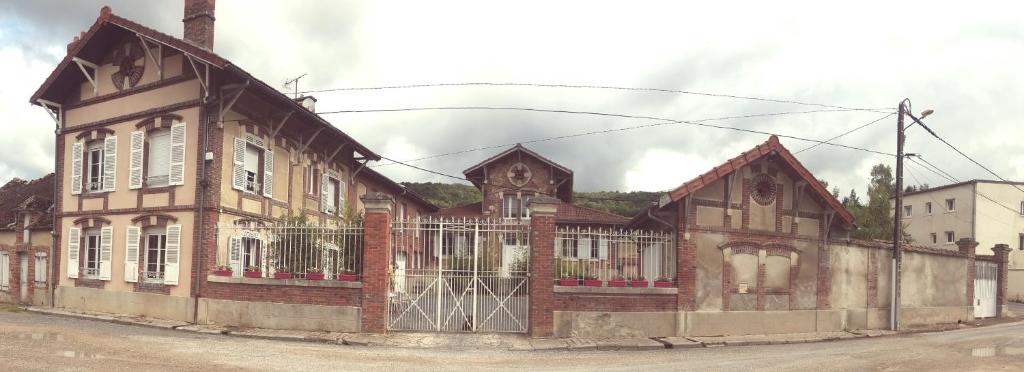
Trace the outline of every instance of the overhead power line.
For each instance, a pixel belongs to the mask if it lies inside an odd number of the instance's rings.
[[[794,152],[794,154],[798,154],[805,151],[810,150],[817,147],[822,144],[830,144],[832,141],[864,128],[876,123],[880,122],[885,119],[896,114],[895,112],[891,112],[877,119],[833,137],[826,140],[822,143],[817,143],[810,146]]]
[[[673,123],[698,126],[765,135],[773,135],[784,138],[808,142],[813,142],[838,147],[863,151],[888,156],[894,156],[894,154],[847,145],[831,143],[825,141],[796,136],[749,129],[731,127],[709,124],[698,121],[676,120],[667,118],[637,115],[620,114],[590,111],[563,110],[557,109],[543,109],[523,107],[464,106],[444,106],[442,107],[421,107],[353,110],[342,110],[323,112],[319,114],[362,113],[386,112],[428,111],[435,110],[502,110],[536,112],[587,115],[636,119],[655,120]],[[747,116],[738,116],[738,118],[776,115],[780,114],[756,114]],[[816,110],[812,112],[852,111],[848,109],[840,109],[838,110]],[[797,113],[808,113],[812,111],[796,112]],[[653,126],[652,123],[646,126]]]
[[[668,120],[654,123],[592,131],[588,131],[556,136],[535,139],[502,144],[493,145],[471,148],[417,158],[404,160],[407,162],[413,162],[485,150],[508,147],[518,144],[530,144],[593,135],[640,129],[654,127],[680,124],[680,122],[675,120]],[[811,113],[828,112],[835,112],[835,110],[814,110],[812,111],[798,111],[755,114],[709,118],[693,120],[689,122],[700,123],[710,121],[717,121],[735,119],[776,116]],[[377,167],[391,165],[396,163],[373,164],[371,167]]]
[[[864,111],[876,111],[880,112],[893,110],[890,108],[855,108],[843,106],[804,102],[792,100],[745,96],[730,94],[713,93],[671,89],[598,85],[572,84],[528,83],[504,82],[456,82],[454,83],[425,83],[383,86],[363,87],[352,87],[334,88],[304,91],[299,93],[316,93],[346,91],[384,90],[401,89],[447,87],[484,86],[497,87],[530,87],[553,88],[597,89],[608,90],[633,91],[671,93],[723,98],[780,103]]]
[[[912,157],[906,158],[911,162],[933,173],[954,183],[960,182],[959,180],[940,168],[932,164],[925,161],[930,167],[924,165],[918,162]],[[1019,213],[1019,211],[1007,206],[987,195],[976,190],[975,193],[993,203],[1014,213]],[[920,180],[917,181],[920,185]],[[914,177],[916,181],[918,179]]]
[[[926,125],[919,119],[911,115],[911,118],[931,135],[949,147],[962,156],[1002,181],[1010,183],[1011,186],[1024,193],[1024,189],[1022,189],[1011,181],[1007,180],[965,153],[937,134],[936,132]]]

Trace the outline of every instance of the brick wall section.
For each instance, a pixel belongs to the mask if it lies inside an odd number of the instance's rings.
[[[277,303],[340,306],[361,306],[362,298],[360,289],[351,288],[310,287],[263,285],[207,282],[204,293],[204,298],[240,301],[269,302]]]
[[[817,309],[830,309],[831,276],[830,253],[827,236],[827,228],[830,221],[827,217],[819,221],[819,239],[820,239],[818,255],[818,273],[816,286],[817,298]]]
[[[560,311],[593,311],[616,312],[635,312],[676,311],[676,305],[675,295],[605,294],[589,294],[555,293],[553,299],[553,310]]]
[[[866,285],[867,291],[867,308],[878,308],[879,304],[878,291],[878,282],[879,258],[878,251],[873,249],[867,251],[868,256],[867,269],[867,281]],[[973,284],[970,285],[971,289],[973,289]]]
[[[557,207],[558,200],[548,197],[536,197],[530,204],[531,213],[530,260],[530,301],[529,320],[530,335],[534,337],[549,337],[553,335],[554,286],[554,256],[555,226],[554,213]]]
[[[970,238],[962,238],[956,242],[959,252],[967,258],[966,263],[966,297],[967,306],[974,306],[975,302],[974,297],[974,284],[976,272],[975,259],[975,250],[978,244],[977,242]]]
[[[370,333],[383,333],[387,330],[388,298],[390,273],[391,207],[392,200],[388,197],[376,193],[366,195],[362,197],[365,207],[364,232],[364,248],[362,302],[362,331]]]
[[[1008,312],[1008,256],[1011,250],[1007,244],[997,244],[992,248],[998,266],[997,289],[996,303],[997,305],[997,316],[1002,316]]]
[[[696,208],[688,208],[688,199],[676,202],[677,208],[676,235],[677,253],[677,286],[678,290],[676,304],[677,310],[688,311],[696,311],[695,299],[697,282],[696,273],[697,269],[696,262],[697,245],[692,239],[687,240],[688,226],[693,225],[696,220]],[[747,221],[747,213],[743,214],[743,220]]]

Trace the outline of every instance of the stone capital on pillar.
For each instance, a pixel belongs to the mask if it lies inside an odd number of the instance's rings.
[[[359,198],[363,202],[366,213],[391,213],[394,206],[394,200],[388,195],[378,192],[368,193]]]
[[[531,216],[554,216],[561,201],[559,199],[549,196],[538,196],[531,198],[528,206]]]
[[[991,248],[997,261],[1001,263],[1005,263],[1008,262],[1008,258],[1009,254],[1012,250],[1007,244],[997,244],[992,248]]]
[[[962,254],[974,256],[975,254],[975,248],[980,244],[971,238],[966,237],[959,239],[956,243],[959,249],[959,252]]]

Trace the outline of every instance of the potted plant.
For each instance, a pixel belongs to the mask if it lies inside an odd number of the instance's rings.
[[[631,280],[631,287],[638,288],[646,288],[650,285],[649,284],[647,280],[644,276],[641,275]]]
[[[591,287],[602,287],[603,283],[596,274],[587,273],[584,277],[584,286]]]
[[[673,285],[672,280],[666,277],[659,277],[655,280],[654,285],[654,287],[659,288],[669,288],[673,287]]]
[[[318,268],[310,268],[307,270],[306,279],[309,280],[322,280],[326,277],[322,269]]]
[[[608,287],[616,287],[620,288],[622,287],[626,287],[626,281],[621,274],[616,274],[612,279],[608,281]]]
[[[350,270],[346,269],[341,272],[342,273],[337,274],[337,280],[343,281],[354,282],[359,281],[359,276],[354,270]]]
[[[276,268],[274,275],[274,279],[293,279],[293,274],[287,266],[281,265]]]
[[[214,271],[213,269],[213,274],[217,276],[230,277],[231,277],[233,273],[233,269],[229,266],[225,265],[218,265]]]
[[[246,266],[244,273],[243,272],[244,277],[249,278],[262,278],[263,276],[262,270],[257,266],[248,266],[247,268]]]

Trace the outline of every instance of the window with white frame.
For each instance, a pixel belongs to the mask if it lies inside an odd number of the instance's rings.
[[[935,233],[930,233],[930,236],[931,244],[937,244],[937,234]]]
[[[503,196],[503,201],[502,214],[503,218],[516,219],[530,219],[528,204],[531,198],[532,200],[532,195],[507,194]]]
[[[401,221],[405,219],[406,217],[406,204],[404,203],[399,203],[398,205],[398,209],[396,215],[396,220]]]
[[[167,235],[165,227],[154,227],[146,230],[144,236],[144,261],[145,273],[144,280],[153,282],[163,282],[165,277],[166,269]]]
[[[911,205],[908,205],[904,206],[904,216],[905,218],[909,218],[912,217],[912,207]]]
[[[102,242],[101,235],[101,231],[98,229],[92,229],[85,231],[84,244],[85,242],[84,253],[85,260],[84,265],[84,276],[88,278],[99,278],[100,262],[100,248]]]
[[[341,181],[340,176],[336,173],[332,172],[328,172],[321,178],[321,198],[324,213],[341,215],[344,212],[346,187],[345,183]]]
[[[307,167],[306,178],[306,194],[311,195],[316,195],[318,189],[317,178],[317,169],[311,165]]]
[[[145,185],[151,187],[159,187],[169,185],[170,166],[171,140],[170,130],[165,129],[161,129],[150,132],[148,136],[148,148]]]
[[[242,254],[241,261],[243,268],[247,270],[252,267],[260,268],[262,272],[263,252],[262,242],[260,239],[249,237],[244,237],[242,240]]]
[[[246,144],[244,158],[244,186],[243,190],[250,193],[257,193],[260,189],[260,161],[261,149],[251,144]]]
[[[946,212],[955,212],[956,208],[956,200],[955,198],[945,199],[946,208]]]
[[[337,213],[338,207],[337,195],[338,195],[339,184],[338,180],[332,177],[328,177],[326,181],[326,193],[327,197],[324,201],[325,205],[325,212],[331,214]]]
[[[104,142],[96,140],[88,143],[85,156],[85,173],[86,179],[84,188],[86,192],[98,192],[103,191],[103,178]]]
[[[43,287],[47,281],[47,258],[45,253],[37,253],[35,257],[34,268],[34,280],[37,287]]]
[[[930,202],[926,202],[925,205],[925,211],[926,215],[931,215],[932,213],[932,203]]]
[[[250,194],[261,194],[266,197],[273,197],[273,191],[274,179],[273,175],[275,158],[269,144],[261,137],[250,134],[234,138],[233,155],[233,163],[232,188]]]
[[[5,291],[9,291],[10,281],[10,258],[8,252],[0,252],[0,290]]]
[[[1018,237],[1018,242],[1019,250],[1024,250],[1024,233],[1020,233]]]
[[[945,232],[946,242],[947,244],[951,244],[955,243],[955,235],[953,231],[947,231]]]

